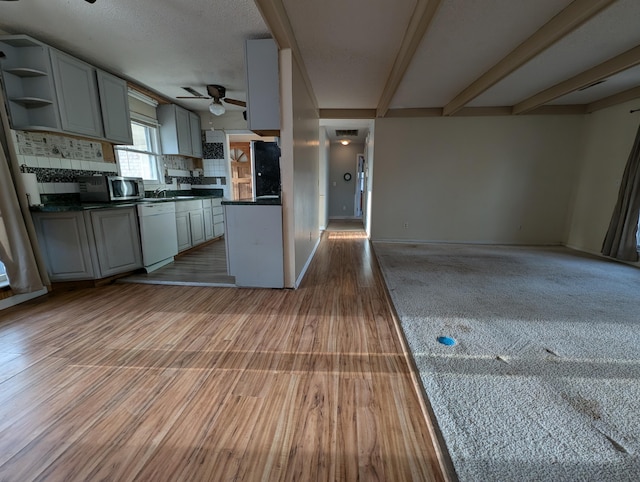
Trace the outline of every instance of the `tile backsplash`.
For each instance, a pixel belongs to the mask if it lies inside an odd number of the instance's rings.
[[[70,194],[79,192],[77,178],[81,176],[101,175],[117,175],[119,171],[116,162],[105,162],[102,143],[93,141],[72,138],[50,133],[19,131],[11,131],[22,172],[35,173],[40,194]],[[160,164],[164,169],[164,183],[167,188],[178,189],[205,188],[223,188],[226,196],[228,174],[224,157],[224,144],[220,142],[208,142],[203,132],[203,149],[206,156],[221,157],[217,159],[204,158],[202,162],[202,168],[197,167],[193,158],[172,155],[160,156]]]

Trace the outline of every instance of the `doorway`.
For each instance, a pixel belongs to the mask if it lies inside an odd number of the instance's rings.
[[[355,185],[356,189],[355,196],[355,214],[354,212],[356,218],[362,219],[363,215],[363,210],[364,196],[366,191],[366,187],[365,168],[366,160],[364,154],[357,154],[357,158],[356,181]]]

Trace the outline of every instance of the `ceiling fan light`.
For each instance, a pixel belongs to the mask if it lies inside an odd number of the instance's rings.
[[[224,114],[226,110],[224,106],[221,104],[214,101],[209,106],[209,111],[213,114],[217,116]]]

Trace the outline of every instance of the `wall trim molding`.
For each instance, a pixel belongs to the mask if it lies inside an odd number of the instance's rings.
[[[10,297],[0,300],[0,310],[2,310],[36,298],[43,295],[49,293],[46,287],[41,290],[35,292],[23,294],[16,294]]]
[[[294,288],[297,289],[301,283],[307,270],[311,263],[320,244],[322,236],[322,231],[317,239],[314,247],[300,273],[298,277],[295,282]]]

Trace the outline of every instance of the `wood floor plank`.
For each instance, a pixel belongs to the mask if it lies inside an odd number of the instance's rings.
[[[442,471],[435,438],[387,297],[381,275],[363,231],[350,223],[344,232],[328,229],[298,290],[247,289],[115,283],[101,287],[58,292],[0,312],[0,480],[167,480],[325,480],[329,481],[378,480],[453,481],[453,476]],[[184,259],[197,264],[194,252]]]

